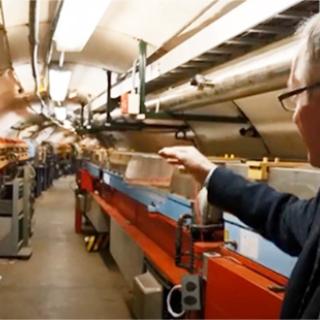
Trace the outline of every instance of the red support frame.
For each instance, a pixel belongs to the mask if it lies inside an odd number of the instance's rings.
[[[205,319],[274,319],[279,318],[280,310],[284,295],[283,293],[273,292],[271,289],[279,284],[248,268],[233,258],[226,256],[220,256],[222,257],[210,258],[208,262],[207,281],[205,296]]]
[[[200,258],[203,252],[217,252],[221,257],[208,258],[207,271],[206,275],[207,279],[204,289],[205,313],[205,319],[247,318],[278,318],[284,294],[272,291],[271,287],[284,286],[287,282],[287,278],[276,273],[255,262],[225,248],[222,242],[196,242],[194,246],[194,251],[197,257],[196,262],[196,270],[200,273],[203,267],[203,262]],[[86,170],[80,170],[78,183],[82,189],[90,193],[106,214],[112,218],[132,239],[141,249],[162,275],[173,284],[181,284],[181,278],[187,274],[186,270],[175,266],[175,244],[176,222],[160,214],[148,212],[147,208],[124,194],[104,184],[100,184],[96,179],[92,178]],[[189,242],[188,234],[184,234],[184,245]]]
[[[144,218],[140,217],[134,222],[135,219],[129,220],[126,218],[120,209],[112,205],[96,194],[92,194],[96,201],[101,207],[105,213],[111,217],[115,222],[119,224],[122,228],[135,242],[139,246],[146,256],[156,267],[165,278],[174,284],[180,283],[183,275],[187,274],[187,271],[176,266],[172,254],[174,242],[171,242],[173,228],[167,226],[159,220],[155,218],[153,220],[154,226],[149,230],[155,234],[153,235],[162,234],[162,241],[155,241],[155,236],[151,237],[143,231],[142,232]],[[122,198],[122,207],[130,199]],[[170,253],[165,250],[166,247],[170,249]]]
[[[76,199],[75,204],[75,221],[74,225],[75,231],[76,233],[81,234],[82,232],[82,216],[83,214],[81,210],[80,209],[78,201]]]
[[[77,176],[77,181],[81,182],[80,183],[80,188],[89,192],[93,192],[94,189],[93,184],[94,179],[93,179],[88,171],[84,169],[80,169]]]

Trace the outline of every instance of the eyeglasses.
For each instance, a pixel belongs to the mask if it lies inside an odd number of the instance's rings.
[[[290,91],[282,94],[278,96],[278,99],[282,107],[285,111],[294,112],[296,108],[298,95],[305,91],[309,90],[313,90],[319,88],[320,86],[320,82],[317,82],[317,83]]]

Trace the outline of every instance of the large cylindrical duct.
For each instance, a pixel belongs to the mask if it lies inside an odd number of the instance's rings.
[[[289,72],[292,59],[297,50],[297,41],[294,39],[290,39],[270,49],[266,49],[262,52],[258,54],[249,53],[248,58],[242,57],[233,63],[229,63],[226,67],[221,66],[218,70],[213,72],[207,76],[215,86],[202,89],[190,86],[172,90],[147,100],[146,105],[147,110],[157,109],[175,111],[181,111],[198,108],[215,103],[232,100],[265,92],[280,89],[285,87]]]

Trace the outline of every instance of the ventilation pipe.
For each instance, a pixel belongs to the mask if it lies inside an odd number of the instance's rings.
[[[178,112],[194,109],[221,102],[258,94],[284,88],[289,74],[291,61],[297,50],[297,43],[296,39],[289,39],[285,44],[259,54],[254,55],[250,54],[250,57],[246,59],[243,57],[237,60],[238,62],[228,64],[228,66],[223,67],[207,76],[211,79],[212,87],[205,87],[201,89],[190,86],[179,89],[174,89],[160,95],[147,100],[145,104],[148,111],[161,110],[179,111]]]

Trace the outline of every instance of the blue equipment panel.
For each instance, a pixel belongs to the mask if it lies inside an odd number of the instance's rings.
[[[187,213],[192,214],[192,202],[189,200],[183,197],[165,192],[157,189],[137,186],[131,185],[125,182],[122,177],[114,173],[104,169],[103,172],[103,181],[108,185],[121,192],[125,194],[129,197],[133,199],[147,207],[149,212],[158,212],[172,219],[177,220],[179,219],[180,215]]]
[[[85,161],[84,164],[84,168],[88,170],[88,171],[92,176],[96,178],[100,178],[100,176],[101,168],[97,165],[87,161]]]
[[[231,241],[237,244],[235,251],[263,265],[268,268],[277,272],[287,277],[289,277],[297,259],[296,257],[292,257],[279,249],[271,242],[258,234],[234,216],[228,213],[224,213],[225,229],[226,241]]]

